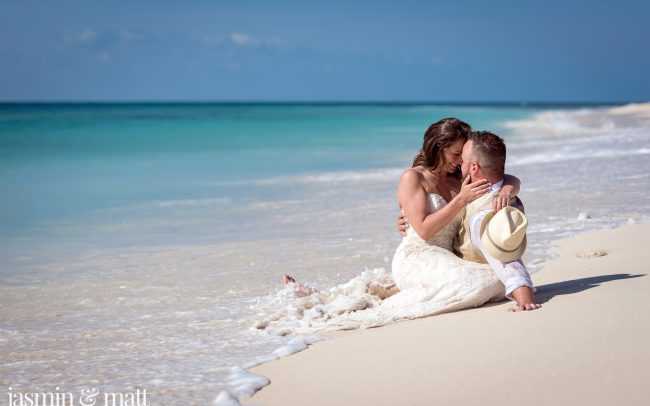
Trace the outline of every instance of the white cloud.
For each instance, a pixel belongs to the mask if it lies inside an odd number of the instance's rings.
[[[225,46],[230,45],[232,46],[258,48],[256,47],[279,48],[287,47],[287,43],[282,39],[278,37],[273,37],[269,39],[261,39],[242,32],[235,32],[227,34],[203,34],[197,37],[196,38],[206,46]]]
[[[88,29],[88,30],[81,31],[83,32],[77,34],[76,39],[79,43],[87,44],[93,41],[97,37],[97,33],[95,31]]]
[[[240,33],[232,33],[228,36],[232,42],[233,43],[237,45],[248,46],[256,46],[258,45],[258,41],[252,37],[246,34]]]

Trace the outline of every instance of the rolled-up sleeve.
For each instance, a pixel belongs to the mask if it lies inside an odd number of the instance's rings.
[[[480,237],[480,225],[485,215],[492,210],[484,210],[474,214],[470,220],[470,232],[472,244],[479,249],[504,285],[506,289],[506,298],[513,300],[511,294],[516,289],[523,286],[527,286],[531,288],[535,291],[530,275],[521,259],[515,261],[504,263],[494,258],[486,251],[481,242]]]

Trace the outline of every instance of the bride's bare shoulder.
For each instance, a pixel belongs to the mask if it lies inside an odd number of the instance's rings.
[[[420,167],[416,167],[414,168],[409,168],[403,171],[402,175],[401,175],[399,184],[403,187],[405,186],[410,187],[421,185],[424,183],[424,174]]]
[[[418,167],[410,168],[405,170],[402,174],[400,180],[400,185],[418,186],[422,187],[426,192],[435,190],[439,180],[437,176],[426,169],[426,168],[420,166]]]
[[[414,167],[416,168],[409,168],[403,171],[401,177],[401,179],[406,180],[410,180],[421,179],[423,175],[422,170],[418,167]]]

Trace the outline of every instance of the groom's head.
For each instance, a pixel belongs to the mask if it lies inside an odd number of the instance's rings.
[[[506,147],[502,139],[498,136],[488,131],[478,131],[470,133],[468,140],[463,147],[462,156],[463,163],[461,168],[463,177],[470,176],[471,182],[484,178],[490,182],[495,183],[503,179],[504,173],[506,154]]]

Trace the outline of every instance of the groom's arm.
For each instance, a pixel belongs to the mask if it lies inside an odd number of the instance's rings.
[[[514,300],[511,295],[513,291],[522,286],[527,286],[535,291],[530,275],[523,263],[520,259],[510,262],[504,263],[491,256],[483,246],[480,239],[480,225],[483,218],[490,210],[486,210],[474,214],[471,219],[470,226],[470,233],[472,244],[478,248],[484,256],[489,264],[506,287],[506,298]]]

